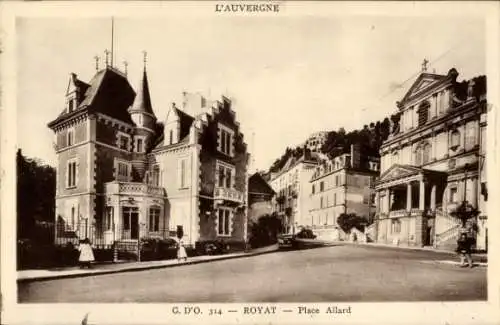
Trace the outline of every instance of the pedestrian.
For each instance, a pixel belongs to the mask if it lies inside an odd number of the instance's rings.
[[[79,259],[80,268],[82,268],[86,267],[90,269],[92,267],[91,263],[95,260],[94,257],[93,251],[88,238],[85,238],[78,248],[79,252],[80,252]]]
[[[179,240],[178,245],[178,249],[177,254],[178,262],[180,262],[183,258],[185,262],[186,260],[187,262],[187,255],[186,250],[185,248],[182,240]]]
[[[460,267],[466,267],[465,260],[467,259],[468,266],[472,269],[473,263],[471,255],[471,251],[472,241],[468,237],[466,233],[462,233],[459,238],[457,242],[457,252],[460,256]]]

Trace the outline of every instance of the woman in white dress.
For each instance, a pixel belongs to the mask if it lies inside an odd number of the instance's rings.
[[[178,262],[179,262],[183,259],[185,260],[183,261],[187,261],[187,254],[182,240],[179,240],[178,245],[178,249],[177,254]]]
[[[79,258],[80,269],[86,266],[91,269],[91,263],[95,260],[94,257],[93,251],[88,238],[87,238],[79,245],[78,249],[80,253]]]

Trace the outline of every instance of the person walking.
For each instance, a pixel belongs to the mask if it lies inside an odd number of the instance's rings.
[[[86,267],[90,269],[92,267],[91,263],[95,260],[92,248],[90,244],[89,238],[85,238],[78,248],[79,252],[80,252],[79,259],[80,268],[82,268]]]
[[[178,249],[177,254],[178,262],[181,262],[182,258],[185,261],[187,261],[187,256],[186,249],[185,249],[183,241],[180,238],[178,244]]]
[[[457,242],[457,252],[460,256],[460,267],[466,267],[465,260],[467,260],[467,264],[471,269],[473,265],[473,263],[471,255],[471,250],[472,242],[470,238],[469,239],[466,233],[462,233],[459,238]]]

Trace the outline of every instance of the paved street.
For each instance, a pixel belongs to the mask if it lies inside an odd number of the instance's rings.
[[[297,251],[286,251],[251,257],[161,269],[77,278],[54,280],[19,284],[19,302],[237,302],[295,302],[360,301],[430,301],[485,300],[487,292],[486,267],[462,268],[442,261],[457,259],[452,255],[432,252],[361,246],[335,246]]]

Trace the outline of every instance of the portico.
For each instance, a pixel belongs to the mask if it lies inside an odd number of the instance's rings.
[[[444,185],[446,181],[446,174],[438,171],[427,170],[413,166],[395,164],[382,175],[376,186],[377,199],[378,231],[378,240],[382,242],[419,246],[432,245],[434,234],[434,220],[437,210],[441,210],[443,201]]]

